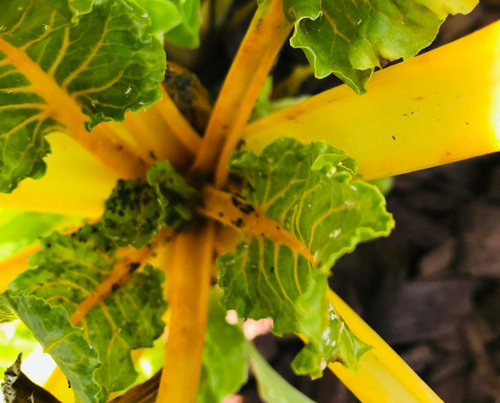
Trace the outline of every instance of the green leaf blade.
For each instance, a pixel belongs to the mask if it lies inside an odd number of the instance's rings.
[[[147,172],[147,182],[138,179],[134,180],[119,180],[105,204],[105,211],[101,220],[105,233],[120,247],[132,246],[138,249],[149,243],[158,232],[162,226],[173,229],[194,217],[194,204],[198,197],[198,192],[186,183],[184,179],[171,165],[167,160],[156,164]]]
[[[195,48],[199,46],[200,15],[200,0],[137,0],[137,3],[146,10],[152,22],[152,33],[163,40],[164,39],[177,46],[183,48]]]
[[[247,380],[248,376],[248,369],[246,348],[247,342],[240,326],[229,324],[226,320],[226,313],[220,305],[221,291],[216,289],[211,289],[207,327],[198,395],[198,403],[221,403],[225,397],[232,393],[236,393]]]
[[[97,353],[89,344],[85,338],[82,330],[72,326],[68,320],[66,311],[59,307],[52,307],[42,299],[35,296],[24,297],[15,295],[9,295],[9,303],[23,323],[34,332],[35,336],[46,351],[50,353],[70,382],[76,396],[83,402],[96,402],[100,400],[97,396],[102,396],[102,389],[93,381],[94,373],[100,366]]]
[[[1,0],[0,31],[0,148],[2,155],[0,162],[0,192],[10,192],[26,177],[38,178],[44,175],[45,169],[44,157],[50,152],[45,136],[55,131],[64,131],[75,122],[81,122],[83,127],[88,115],[86,126],[89,130],[101,121],[111,120],[122,121],[127,110],[136,111],[160,99],[158,83],[162,81],[165,69],[165,56],[160,42],[150,35],[150,19],[143,16],[143,9],[130,0],[103,0],[95,3],[89,0],[68,1],[62,0],[52,1],[46,0],[13,2],[6,0]]]
[[[33,212],[29,212],[12,209],[0,209],[0,260],[4,259],[25,248],[36,242],[40,236],[47,235],[56,228],[68,227],[68,225],[77,224],[78,221],[62,215]]]
[[[328,362],[332,362],[339,361],[349,368],[354,370],[358,370],[358,363],[363,354],[371,350],[371,346],[369,346],[363,342],[352,332],[344,321],[336,311],[333,305],[329,304],[328,313],[329,317],[327,326],[321,335],[321,342],[309,343],[304,347],[294,359],[292,363],[292,367],[297,374],[309,374],[313,377],[320,377],[322,370]],[[318,350],[318,345],[323,347]]]
[[[199,46],[200,41],[199,37],[200,21],[200,0],[169,0],[178,10],[182,17],[181,23],[165,33],[165,39],[170,42],[178,46],[188,48],[195,48]]]
[[[433,41],[441,24],[449,14],[464,13],[470,12],[477,2],[473,0],[443,0],[435,2],[424,0],[374,0],[359,2],[351,0],[328,0],[309,2],[302,0],[287,0],[284,4],[285,13],[289,19],[295,22],[295,30],[290,42],[292,46],[303,50],[312,66],[317,77],[321,78],[334,74],[345,82],[358,93],[365,93],[365,86],[375,67],[379,66],[379,56],[390,60],[411,58]]]
[[[279,375],[264,359],[250,341],[247,345],[248,354],[252,369],[258,383],[259,394],[263,401],[269,403],[313,403],[313,401],[296,389],[294,388]]]
[[[103,224],[108,236],[114,240],[119,247],[133,246],[138,249],[148,243],[159,230],[163,215],[159,202],[152,188],[140,180],[119,180],[112,193],[105,203],[105,211],[102,218]]]
[[[80,304],[108,277],[117,261],[115,244],[103,234],[101,226],[86,226],[71,236],[64,236],[56,233],[43,240],[42,250],[30,259],[30,269],[17,278],[2,297],[8,307],[31,329],[46,351],[51,354],[63,371],[72,385],[77,399],[82,401],[97,402],[105,401],[109,393],[123,389],[132,383],[136,376],[130,354],[133,349],[152,346],[153,340],[161,335],[164,325],[161,318],[166,306],[161,285],[164,279],[163,272],[148,266],[136,272],[137,264],[131,262],[129,279],[123,284],[114,284],[110,294],[88,311],[80,322],[72,324],[70,318]]]
[[[291,234],[310,251],[310,257],[304,256],[284,244],[275,244],[264,234],[246,235],[235,251],[221,256],[218,261],[221,269],[219,284],[224,289],[223,304],[226,309],[235,309],[241,316],[255,318],[272,317],[274,324],[273,332],[279,335],[289,332],[301,334],[307,337],[311,346],[307,348],[314,352],[314,365],[308,365],[309,374],[315,377],[321,374],[323,361],[341,360],[351,366],[354,361],[351,357],[354,344],[340,343],[342,348],[332,353],[329,339],[323,337],[328,328],[331,333],[341,325],[337,323],[330,323],[328,302],[326,296],[328,275],[331,266],[344,254],[352,251],[358,243],[381,236],[388,236],[394,225],[392,217],[385,209],[385,200],[376,187],[360,180],[356,175],[357,164],[343,152],[322,142],[314,142],[305,146],[292,139],[278,139],[258,155],[252,152],[241,151],[234,154],[229,169],[243,178],[246,182],[243,192],[246,201]]]
[[[187,184],[183,177],[176,171],[168,161],[157,162],[147,173],[147,182],[154,190],[164,214],[163,215],[164,224],[170,228],[175,228],[185,222],[191,220],[194,214],[194,206],[199,196],[197,190]]]

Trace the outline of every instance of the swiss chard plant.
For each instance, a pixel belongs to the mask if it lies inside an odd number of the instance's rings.
[[[1,235],[18,248],[0,263],[0,323],[20,319],[58,364],[46,387],[61,401],[94,402],[116,401],[219,402],[242,387],[252,370],[263,399],[270,402],[309,402],[308,398],[290,386],[267,364],[241,330],[245,319],[271,318],[275,335],[297,334],[305,343],[291,365],[296,373],[318,378],[328,366],[363,401],[440,401],[437,397],[355,313],[327,287],[334,262],[362,242],[389,235],[395,224],[379,188],[367,181],[499,150],[500,122],[499,23],[449,45],[371,75],[383,59],[410,59],[432,42],[447,15],[470,12],[477,0],[261,0],[205,124],[181,113],[176,91],[163,86],[169,51],[200,46],[200,30],[224,24],[232,1],[163,0],[0,0],[0,177],[0,206],[81,217],[77,219],[13,212]],[[301,101],[266,97],[267,78],[287,38],[292,46],[303,50],[317,78],[335,75],[347,84]],[[142,383],[137,381],[137,363],[146,355],[164,355],[159,373]],[[5,396],[21,399],[25,391],[15,382],[21,375],[18,362],[5,373]],[[62,222],[76,225],[62,231]],[[470,81],[460,77],[468,70]]]

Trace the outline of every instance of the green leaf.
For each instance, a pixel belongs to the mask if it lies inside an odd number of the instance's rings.
[[[102,217],[103,225],[108,236],[114,240],[117,245],[122,247],[129,246],[133,246],[138,249],[148,243],[158,233],[163,217],[163,213],[156,195],[152,187],[138,179],[136,180],[119,180],[105,204],[105,211]]]
[[[332,357],[330,339],[323,337],[329,326],[329,308],[326,295],[328,275],[331,267],[340,256],[353,250],[358,243],[389,234],[394,225],[392,217],[385,209],[385,200],[376,187],[359,179],[356,175],[357,165],[343,151],[318,141],[305,146],[293,139],[279,139],[266,147],[259,156],[253,152],[241,151],[234,153],[230,165],[230,171],[242,177],[246,182],[243,195],[250,204],[291,234],[308,249],[310,257],[300,254],[284,243],[276,244],[263,234],[247,235],[234,252],[221,256],[218,261],[221,268],[219,283],[224,291],[223,304],[226,309],[234,309],[243,317],[261,318],[272,317],[274,322],[273,332],[279,335],[290,332],[304,334],[313,346],[309,347],[320,355],[324,361],[342,359],[342,354]],[[310,374],[315,377],[322,373],[321,359],[317,359],[317,366],[311,369]]]
[[[181,175],[166,161],[157,163],[147,173],[147,184],[138,179],[134,180],[119,180],[105,204],[105,211],[102,217],[102,224],[105,232],[119,247],[132,246],[138,249],[150,242],[158,232],[162,225],[171,228],[175,228],[181,224],[192,219],[195,203],[199,193],[187,184]]]
[[[389,177],[379,178],[370,181],[373,185],[377,186],[378,189],[385,195],[389,194],[393,188],[394,186],[394,181],[395,183],[394,177],[390,176]]]
[[[151,32],[160,39],[164,38],[173,44],[182,48],[195,48],[199,46],[200,12],[200,0],[136,0],[138,4],[146,10],[151,19],[152,23]]]
[[[400,58],[409,59],[431,43],[437,35],[439,27],[448,14],[467,13],[477,4],[477,0],[370,0],[366,1],[344,0],[284,0],[284,12],[290,20],[295,22],[295,30],[290,42],[292,46],[303,50],[314,70],[316,77],[323,78],[332,73],[341,79],[358,93],[365,93],[365,86],[375,67],[380,66],[379,57],[391,60]]]
[[[112,119],[122,121],[127,110],[136,111],[160,98],[158,83],[162,81],[165,68],[165,56],[160,43],[150,35],[150,19],[143,16],[144,11],[131,0],[103,0],[95,3],[90,13],[91,0],[78,0],[70,2],[61,0],[24,0],[18,1],[0,0],[0,119],[0,192],[11,192],[24,177],[40,178],[46,170],[43,159],[50,151],[45,135],[79,122],[83,125],[88,116],[87,126],[89,130],[99,122]]]
[[[294,388],[279,375],[265,360],[255,348],[252,343],[248,342],[247,347],[248,355],[250,360],[252,371],[257,379],[259,395],[260,395],[264,402],[273,403],[313,403],[313,401],[296,389]]]
[[[171,8],[172,4],[177,10],[181,17],[180,23],[173,28],[166,32],[165,37],[166,40],[180,47],[187,48],[195,48],[199,46],[200,12],[200,0],[168,0]]]
[[[201,374],[197,402],[202,403],[215,403],[222,402],[227,395],[235,393],[246,383],[248,376],[248,367],[246,357],[246,346],[247,342],[240,327],[236,325],[229,324],[226,320],[226,312],[220,305],[221,292],[217,289],[211,288],[210,300]]]
[[[70,382],[78,401],[89,402],[103,402],[110,392],[123,389],[132,383],[136,375],[130,355],[131,350],[152,345],[154,339],[162,333],[163,324],[160,318],[165,308],[161,284],[165,278],[162,272],[149,266],[140,271],[134,271],[138,266],[132,262],[130,266],[131,274],[127,282],[121,286],[117,284],[106,298],[90,310],[79,323],[71,324],[69,319],[79,304],[107,278],[117,260],[114,243],[103,234],[99,224],[92,226],[85,226],[72,236],[65,236],[55,233],[43,240],[42,250],[30,258],[30,268],[11,283],[3,298],[7,300],[10,308],[31,330],[47,352],[51,354]]]
[[[324,368],[327,362],[341,361],[346,367],[357,370],[360,357],[372,348],[364,343],[354,334],[336,311],[333,305],[329,304],[329,317],[328,324],[322,335],[322,340],[325,347],[323,351],[319,351],[316,347],[316,343],[309,343],[301,350],[292,363],[292,367],[297,374],[313,374],[314,377],[320,377],[321,373],[317,368]]]
[[[40,236],[48,235],[48,233],[58,227],[66,226],[75,223],[73,219],[61,215],[33,212],[29,212],[11,209],[0,209],[0,260],[4,259],[32,244],[36,242]]]
[[[197,201],[198,193],[195,189],[188,185],[182,176],[172,167],[168,161],[163,161],[155,164],[147,173],[147,181],[153,188],[159,200],[160,205],[164,212],[164,220],[167,227],[175,228],[182,223],[192,219],[194,210],[194,205]]]
[[[0,294],[0,324],[13,321],[13,320],[18,319],[16,315],[9,306],[8,299],[5,294]]]
[[[151,29],[152,34],[163,37],[165,33],[171,30],[182,23],[182,15],[176,6],[169,0],[137,0],[137,3],[147,11],[152,22]]]

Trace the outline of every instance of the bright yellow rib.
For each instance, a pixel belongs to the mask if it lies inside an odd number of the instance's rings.
[[[116,174],[97,160],[77,143],[64,134],[54,133],[47,138],[51,146],[52,153],[46,158],[47,166],[47,174],[40,180],[27,179],[20,183],[18,188],[10,194],[0,194],[0,207],[5,207],[35,211],[74,215],[93,218],[101,215],[104,207],[104,201],[110,194],[118,178]]]
[[[167,342],[165,348],[165,359],[156,402],[161,403],[195,403],[201,369],[208,309],[210,282],[213,263],[214,229],[213,223],[209,222],[204,228],[200,228],[195,232],[186,231],[178,235],[174,240],[172,259],[163,264],[171,265],[170,294],[169,304],[171,312],[169,322]]]
[[[247,127],[243,136],[248,149],[259,150],[275,139],[281,137],[293,137],[305,143],[315,140],[322,140],[344,149],[359,162],[360,170],[366,180],[400,174],[456,161],[500,150],[500,21],[464,38],[400,64],[385,69],[375,74],[369,83],[367,95],[359,96],[345,85],[330,90],[253,123]]]
[[[213,110],[198,153],[192,169],[206,175],[217,163],[217,168],[215,172],[215,184],[219,187],[225,184],[227,177],[227,163],[239,140],[240,135],[250,116],[260,90],[273,65],[277,55],[292,28],[292,24],[286,19],[283,13],[281,0],[272,0],[260,4],[245,35],[220,92]]]
[[[202,138],[198,134],[184,117],[175,104],[163,86],[159,85],[162,93],[162,100],[153,106],[162,117],[172,133],[181,144],[193,155],[197,154],[201,145]]]
[[[350,390],[359,399],[364,403],[383,403],[388,402],[393,403],[397,402],[406,403],[432,403],[443,402],[396,353],[338,296],[330,290],[328,296],[329,302],[333,304],[352,331],[363,341],[374,348],[363,356],[359,362],[359,371],[355,372],[348,369],[338,362],[328,366]]]
[[[128,112],[125,121],[121,123],[110,122],[105,123],[125,138],[134,143],[136,152],[146,161],[152,165],[157,160],[167,160],[176,167],[184,167],[190,163],[194,153],[190,148],[196,148],[201,139],[179,111],[162,86],[158,86],[162,92],[163,99],[157,102],[151,107],[135,113]]]
[[[66,402],[70,403],[75,401],[73,390],[69,386],[67,378],[58,366],[56,367],[48,379],[43,386],[47,390],[62,402]]]

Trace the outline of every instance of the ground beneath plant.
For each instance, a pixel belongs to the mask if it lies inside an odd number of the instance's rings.
[[[446,402],[500,402],[500,153],[397,177],[388,198],[388,210],[394,214],[398,226],[390,237],[360,246],[353,254],[343,257],[333,269],[332,286],[405,360],[437,393]],[[328,370],[322,379],[314,381],[293,375],[289,365],[301,346],[301,342],[293,337],[278,339],[269,334],[255,338],[258,348],[274,367],[292,384],[319,403],[358,401]],[[484,0],[471,15],[454,17],[445,23],[434,46],[438,46],[500,19],[500,0]],[[191,66],[210,90],[215,90],[222,79],[219,73],[234,53],[245,29],[245,22],[215,42],[208,55],[221,61],[213,70],[207,70],[202,55]],[[287,48],[274,70],[277,77],[286,76],[297,63],[305,63],[302,53]],[[316,93],[337,83],[336,79],[318,80],[311,78],[302,83],[301,93]],[[251,378],[234,402],[259,402],[255,381]]]

